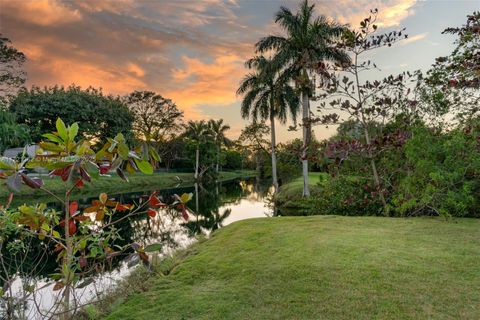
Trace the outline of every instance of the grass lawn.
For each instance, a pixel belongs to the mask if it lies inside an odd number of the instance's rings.
[[[308,203],[305,202],[302,196],[303,192],[303,177],[301,176],[281,186],[278,194],[276,195],[275,200],[276,205],[282,209],[282,211],[288,211],[289,214],[296,215],[295,213],[301,213],[303,209],[309,209]],[[309,172],[309,187],[312,198],[313,196],[314,198],[316,193],[320,192],[319,182],[324,181],[329,178],[329,174],[318,172]]]
[[[155,173],[151,175],[137,174],[129,175],[129,180],[128,184],[115,174],[113,174],[109,177],[105,176],[92,180],[92,183],[85,183],[85,186],[76,193],[78,195],[92,195],[96,196],[100,192],[114,193],[125,192],[130,192],[175,187],[179,182],[176,178],[177,175],[181,180],[181,185],[186,186],[193,185],[194,181],[193,177],[193,173]],[[24,202],[30,199],[42,200],[42,198],[49,199],[52,197],[46,195],[42,190],[27,188],[29,187],[23,185],[21,193],[16,194],[14,205],[20,200]],[[57,194],[63,194],[66,190],[66,184],[58,177],[44,177],[45,187],[49,190]],[[230,171],[220,173],[220,180],[224,181],[237,178],[254,176],[256,172],[250,171]],[[10,192],[2,180],[0,180],[0,203],[4,203]]]
[[[147,284],[147,290],[109,304],[113,311],[106,319],[344,319],[480,319],[480,220],[466,219],[447,221],[431,218],[398,219],[394,218],[366,217],[313,216],[254,219],[237,222],[213,234],[212,238],[192,247],[191,252],[167,277],[152,277]]]

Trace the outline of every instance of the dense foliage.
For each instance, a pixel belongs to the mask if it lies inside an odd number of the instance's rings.
[[[54,86],[50,88],[42,88],[34,87],[29,90],[25,90],[19,93],[10,105],[10,111],[16,113],[17,121],[28,126],[32,142],[39,142],[43,133],[55,130],[55,120],[59,117],[68,123],[78,122],[80,129],[79,133],[82,137],[103,140],[107,137],[122,133],[130,142],[132,136],[131,132],[132,128],[133,117],[123,102],[118,98],[105,95],[99,90],[92,88],[84,90],[79,87],[71,86],[67,88]]]

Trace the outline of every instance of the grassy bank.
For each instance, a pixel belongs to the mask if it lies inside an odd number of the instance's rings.
[[[213,234],[212,238],[193,247],[190,254],[165,277],[152,277],[148,282],[142,281],[136,286],[145,288],[127,298],[107,303],[112,312],[105,319],[476,319],[480,318],[480,220],[462,219],[451,222],[430,218],[403,219],[367,217],[315,216],[311,217],[287,217],[247,220],[235,223]]]
[[[288,213],[288,215],[301,215],[304,211],[312,209],[308,199],[303,199],[302,195],[303,193],[303,177],[301,176],[281,186],[279,192],[275,198],[275,203],[282,213]],[[320,191],[319,185],[328,178],[328,174],[317,172],[309,172],[309,184],[311,196],[313,199]]]
[[[179,183],[183,186],[193,185],[194,179],[192,173],[155,173],[151,175],[137,174],[130,175],[128,184],[115,174],[108,176],[103,176],[98,179],[92,180],[92,183],[86,183],[84,187],[77,191],[76,195],[86,196],[91,195],[95,196],[100,192],[115,193],[140,191],[176,187]],[[66,186],[64,182],[58,177],[44,177],[45,188],[56,194],[64,194]],[[14,197],[27,201],[34,198],[40,199],[46,196],[42,190],[28,188],[24,186],[19,194]],[[251,171],[230,171],[228,172],[221,172],[219,179],[225,181],[238,178],[255,176],[255,172]],[[4,202],[8,196],[9,192],[3,181],[0,180],[0,203]],[[45,197],[50,198],[50,196]]]

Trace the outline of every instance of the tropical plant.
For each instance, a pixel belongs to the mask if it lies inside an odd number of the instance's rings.
[[[222,146],[230,144],[232,142],[225,136],[225,132],[231,129],[229,125],[223,123],[223,119],[215,120],[211,119],[208,123],[209,129],[216,146],[217,150],[216,158],[215,171],[218,175],[219,171],[219,167],[221,151]]]
[[[277,173],[276,142],[275,119],[284,124],[287,120],[287,114],[290,113],[292,119],[296,122],[296,116],[298,112],[299,102],[298,98],[294,90],[285,79],[276,74],[272,61],[262,56],[248,60],[246,64],[248,68],[253,69],[253,72],[247,75],[241,83],[236,93],[244,96],[241,107],[241,113],[243,118],[252,118],[255,123],[258,120],[270,120],[271,146],[272,176],[275,193],[277,193],[279,188]]]
[[[294,81],[301,95],[302,105],[303,147],[300,157],[303,165],[303,196],[309,196],[308,179],[308,158],[307,153],[311,138],[310,100],[313,96],[315,88],[313,74],[321,69],[325,61],[332,61],[340,63],[350,62],[349,57],[343,50],[336,47],[334,41],[344,33],[345,28],[323,16],[314,17],[314,5],[309,5],[308,0],[304,0],[296,14],[286,7],[282,7],[275,16],[275,20],[285,32],[285,36],[279,36],[273,35],[265,37],[256,43],[256,51],[262,53],[273,51],[274,55],[272,60],[274,65],[285,77]]]
[[[81,210],[77,201],[71,201],[71,193],[101,175],[113,170],[124,180],[129,181],[125,171],[131,173],[138,171],[150,175],[153,171],[149,158],[151,154],[140,149],[130,150],[122,134],[117,134],[114,139],[108,138],[106,143],[96,152],[91,148],[91,142],[87,140],[76,140],[80,129],[76,122],[67,127],[59,117],[56,122],[56,132],[43,134],[44,141],[39,143],[41,149],[36,158],[19,161],[4,157],[0,158],[0,178],[5,179],[7,187],[12,191],[7,204],[1,208],[2,226],[16,226],[16,232],[36,237],[54,247],[53,252],[57,255],[58,271],[49,275],[48,280],[54,283],[53,291],[61,291],[60,305],[56,303],[50,314],[41,314],[47,318],[58,316],[62,319],[72,319],[79,306],[74,298],[74,290],[87,285],[93,281],[98,272],[115,257],[131,252],[146,264],[150,263],[147,253],[161,250],[161,244],[152,244],[145,246],[135,243],[122,246],[114,245],[116,240],[121,239],[117,225],[131,217],[142,214],[154,218],[157,214],[157,209],[171,206],[162,202],[154,193],[145,201],[135,205],[113,201],[105,192],[99,195],[98,200],[94,200],[88,208]],[[44,204],[24,205],[14,209],[8,209],[15,193],[20,192],[23,185],[40,190],[53,197],[63,205],[62,212],[49,208]],[[55,194],[44,187],[42,178],[29,176],[26,169],[47,168],[52,176],[56,176],[65,182],[65,193],[61,195]],[[184,218],[189,219],[185,203],[192,197],[186,193],[180,197],[176,195],[176,200],[172,205],[181,211]]]

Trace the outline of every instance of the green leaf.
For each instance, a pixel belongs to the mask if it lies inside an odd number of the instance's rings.
[[[162,244],[158,243],[154,243],[156,244],[147,245],[149,246],[145,247],[143,251],[146,252],[151,252],[160,251],[162,248]]]
[[[119,142],[125,142],[125,139],[122,133],[118,133],[115,137],[114,140],[118,141]]]
[[[59,118],[57,118],[56,123],[56,128],[58,133],[61,138],[65,141],[68,139],[68,134],[67,129],[64,122]]]
[[[16,173],[7,178],[6,181],[7,186],[10,190],[19,193],[22,185],[22,180],[20,174]]]
[[[134,161],[140,171],[145,174],[153,174],[153,168],[149,162],[145,160],[140,160],[135,158]]]
[[[72,142],[78,133],[79,127],[78,123],[74,122],[70,127],[69,125],[68,132],[69,137]]]
[[[124,143],[118,143],[117,147],[118,153],[122,159],[127,159],[129,154],[129,150],[128,146]]]
[[[80,248],[78,249],[85,249],[87,245],[87,241],[86,239],[82,239],[79,243],[78,247]]]
[[[60,233],[58,231],[54,230],[52,233],[55,238],[60,238]]]
[[[54,134],[50,133],[45,133],[47,134],[43,134],[42,136],[48,139],[53,142],[59,143],[63,143],[62,139],[58,136]]]
[[[91,161],[87,161],[85,164],[85,168],[89,174],[89,175],[95,179],[99,178],[100,174],[99,173],[99,169],[98,165]]]
[[[47,232],[51,231],[50,230],[50,226],[46,223],[43,223],[41,226],[41,229]]]
[[[64,149],[58,145],[50,142],[40,142],[39,145],[41,148],[47,151],[56,152],[62,152]]]
[[[6,157],[0,157],[0,169],[7,170],[15,170],[16,168],[16,163],[13,159]]]
[[[160,157],[156,150],[154,148],[150,148],[149,151],[150,155],[154,160],[159,161],[160,161]]]

